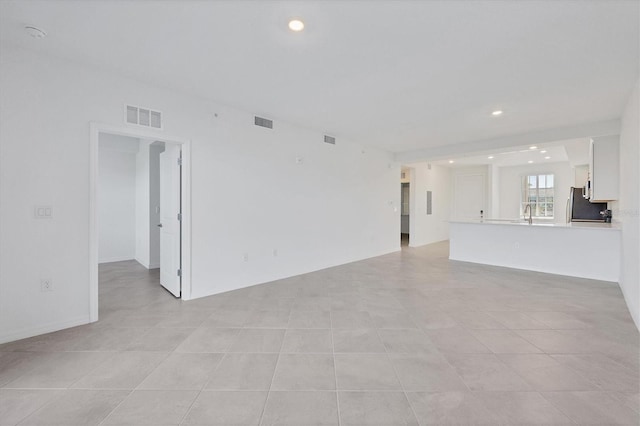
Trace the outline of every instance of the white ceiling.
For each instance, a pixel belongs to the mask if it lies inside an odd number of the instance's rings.
[[[181,90],[276,119],[280,119],[396,152],[408,151],[618,118],[639,72],[640,2],[636,1],[355,1],[57,1],[22,1],[0,0],[0,42],[92,64],[166,87]],[[25,24],[41,27],[49,34],[44,40],[32,39],[23,30]],[[286,26],[291,17],[299,17],[307,23],[304,33],[291,33]],[[496,107],[505,111],[502,117],[489,116]]]

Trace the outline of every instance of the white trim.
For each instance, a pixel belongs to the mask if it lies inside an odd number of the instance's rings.
[[[191,141],[187,139],[165,135],[164,133],[152,128],[136,127],[129,125],[113,125],[101,123],[90,122],[90,161],[89,184],[89,209],[90,213],[89,224],[89,302],[90,323],[98,320],[98,246],[97,201],[98,161],[99,133],[107,133],[170,143],[182,144],[182,184],[181,188],[182,196],[182,239],[181,243],[182,257],[182,300],[190,300],[192,292],[191,281]]]
[[[126,257],[119,257],[107,258],[99,259],[99,264],[117,262],[132,260],[135,260],[134,257],[128,256],[124,256]]]
[[[91,321],[88,316],[83,316],[55,323],[49,323],[45,325],[25,328],[17,330],[13,330],[8,333],[0,335],[0,344],[1,344],[40,335],[65,329],[81,325],[87,324]]]

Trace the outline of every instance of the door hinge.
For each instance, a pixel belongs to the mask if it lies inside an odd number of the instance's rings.
[[[182,275],[181,269],[178,269],[177,272],[177,276],[181,277]]]
[[[182,215],[183,214],[179,213],[177,215],[177,220],[180,221],[182,220]]]
[[[182,157],[178,157],[177,162],[178,165],[181,166],[182,166]]]

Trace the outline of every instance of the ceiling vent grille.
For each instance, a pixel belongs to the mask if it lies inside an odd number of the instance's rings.
[[[273,121],[268,119],[256,116],[254,118],[254,124],[257,126],[264,127],[269,129],[273,129]]]
[[[146,108],[129,105],[125,105],[125,122],[129,124],[133,124],[158,129],[163,129],[162,115],[161,111],[157,111]]]
[[[324,142],[330,144],[334,145],[336,144],[336,140],[335,137],[330,136],[326,135],[324,137]]]

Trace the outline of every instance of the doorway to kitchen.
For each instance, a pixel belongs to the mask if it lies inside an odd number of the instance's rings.
[[[411,169],[403,167],[401,170],[401,233],[400,235],[401,247],[408,247],[410,240],[410,196],[411,174]]]

